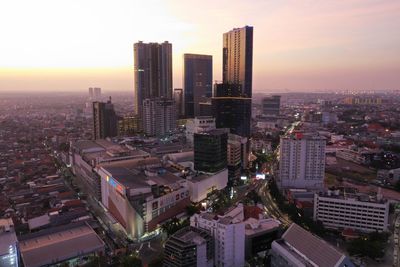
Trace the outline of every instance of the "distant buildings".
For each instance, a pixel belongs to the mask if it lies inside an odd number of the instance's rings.
[[[355,267],[348,257],[334,248],[325,241],[305,230],[293,222],[289,229],[283,234],[281,239],[273,241],[271,253],[271,267],[302,267],[306,266],[325,267]]]
[[[263,115],[268,117],[270,116],[274,117],[279,116],[280,112],[280,100],[281,96],[277,95],[273,95],[273,96],[264,97],[262,100],[262,113]]]
[[[141,119],[137,116],[126,116],[128,117],[123,117],[118,120],[118,136],[132,136],[138,133],[142,132],[141,126]]]
[[[345,189],[341,190],[337,190],[331,191],[330,190],[323,194],[315,194],[314,199],[314,219],[322,222],[325,227],[335,229],[350,229],[364,232],[387,231],[389,224],[389,202],[383,199],[379,194],[376,196],[371,196],[364,194],[359,194],[351,191],[347,193]]]
[[[253,27],[249,26],[246,26],[242,28],[236,28],[223,34],[223,83],[241,84],[241,95],[250,98],[252,97],[252,73],[253,51]]]
[[[246,97],[242,95],[241,90],[242,92],[241,85],[237,84],[224,83],[220,84],[215,84],[215,93],[212,99],[213,115],[216,119],[216,124],[217,128],[229,128],[231,133],[245,137],[250,137],[251,111],[251,98]]]
[[[152,99],[147,99],[143,100],[143,115],[142,120],[144,133],[150,136],[162,136],[167,134],[175,130],[176,126],[176,107],[174,101],[170,99],[162,98],[154,98]]]
[[[0,219],[0,266],[9,267],[16,267],[20,266],[19,263],[19,248],[16,233],[14,228],[14,224],[11,218]]]
[[[186,137],[186,141],[191,145],[193,145],[193,142],[194,134],[197,133],[205,132],[216,129],[216,127],[215,118],[214,118],[210,116],[201,116],[191,119],[187,119],[186,124],[186,131],[185,133]]]
[[[298,132],[280,138],[279,162],[279,175],[278,186],[283,189],[296,188],[301,188],[313,190],[322,190],[324,185],[325,169],[325,150],[326,142],[325,138],[316,134],[309,134]]]
[[[227,150],[228,134],[225,129],[217,129],[206,132],[196,133],[194,135],[194,170],[210,173],[214,173],[224,169],[227,167]]]
[[[214,242],[213,238],[210,234],[210,232],[199,228],[189,226],[178,231],[169,238],[165,244],[163,267],[184,267],[195,266],[202,267],[213,266],[214,254]]]
[[[348,97],[343,100],[344,105],[345,104],[350,105],[381,105],[382,103],[382,99],[379,97]]]
[[[201,116],[200,108],[199,104],[212,96],[212,56],[208,55],[188,54],[184,54],[183,58],[184,60],[184,69],[183,76],[185,111],[185,116],[188,118],[192,118],[197,116]]]
[[[97,87],[90,87],[89,90],[89,99],[93,101],[100,101],[101,99],[101,88]]]
[[[158,43],[144,43],[140,41],[140,42],[134,44],[134,68],[135,82],[134,86],[135,90],[134,105],[136,115],[141,116],[143,108],[143,100],[148,99],[161,98],[172,99],[172,44],[165,42],[160,44]]]
[[[93,139],[103,139],[109,137],[113,137],[117,136],[118,132],[118,121],[119,117],[115,113],[113,104],[111,102],[111,97],[106,103],[100,102],[93,102]]]

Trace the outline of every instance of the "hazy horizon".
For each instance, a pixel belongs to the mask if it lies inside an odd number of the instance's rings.
[[[3,29],[0,47],[0,91],[84,91],[93,86],[100,87],[105,91],[133,91],[133,43],[141,40],[145,42],[162,42],[166,40],[173,44],[174,88],[182,88],[182,58],[184,53],[208,54],[213,56],[214,80],[221,80],[222,50],[222,34],[234,28],[249,25],[254,26],[253,92],[258,93],[308,91],[361,90],[400,90],[400,36],[398,28],[400,24],[400,1],[355,0],[341,1],[328,0],[319,2],[311,1],[227,1],[145,1],[121,1],[117,2],[101,1],[61,1],[41,0],[0,3],[0,23],[8,26]],[[22,10],[20,2],[24,3]]]

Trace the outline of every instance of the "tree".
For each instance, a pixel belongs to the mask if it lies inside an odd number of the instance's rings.
[[[142,267],[142,263],[141,259],[138,258],[138,256],[134,255],[131,254],[123,257],[120,262],[120,267]]]
[[[200,211],[200,206],[198,205],[190,204],[190,205],[186,207],[186,211],[189,216],[189,217]]]
[[[91,256],[88,262],[83,265],[85,267],[104,267],[108,266],[105,256],[101,256],[97,255],[95,256]]]

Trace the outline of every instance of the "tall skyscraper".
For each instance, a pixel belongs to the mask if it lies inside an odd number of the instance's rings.
[[[253,27],[249,26],[246,26],[242,28],[236,28],[228,32],[223,34],[223,83],[232,83],[241,84],[242,94],[247,97],[252,98],[252,73],[253,51]]]
[[[281,137],[280,143],[279,160],[279,175],[278,186],[281,188],[297,188],[313,190],[317,191],[323,189],[323,185],[325,173],[325,151],[326,141],[324,137],[320,136],[316,133],[305,134],[307,133],[296,132],[288,136]]]
[[[165,42],[160,44],[158,43],[144,43],[140,41],[140,42],[134,44],[134,85],[135,91],[134,106],[136,115],[142,116],[143,100],[147,99],[160,98],[172,99],[172,44]]]
[[[119,117],[115,113],[113,104],[111,102],[111,96],[107,103],[101,102],[93,102],[93,139],[104,139],[104,138],[117,136],[118,132],[118,121]]]
[[[162,136],[172,131],[176,128],[176,109],[174,101],[170,99],[160,98],[156,98],[152,99],[147,99],[143,100],[143,115],[142,120],[144,133],[151,136]]]
[[[241,84],[236,84],[222,83],[220,84],[215,84],[215,91],[214,96],[212,99],[213,116],[216,118],[216,124],[217,128],[229,128],[231,133],[245,137],[250,137],[251,109],[251,98],[246,97],[241,94]]]
[[[227,149],[228,135],[227,130],[223,129],[217,129],[206,132],[196,133],[194,135],[194,170],[201,171],[210,173],[214,173],[224,169],[227,167]]]
[[[91,86],[89,89],[89,99],[93,99],[94,93],[93,94],[93,89]]]
[[[177,117],[179,118],[183,118],[184,114],[184,104],[183,93],[183,89],[181,88],[175,88],[173,94],[174,98],[173,96],[176,105],[176,109]]]
[[[212,96],[212,56],[208,55],[188,54],[184,54],[184,71],[183,78],[185,106],[185,116],[188,118],[192,118],[200,115],[200,107],[199,103],[204,101]]]
[[[280,112],[280,100],[281,96],[277,95],[271,95],[273,96],[264,97],[262,100],[262,111],[264,116],[278,116]]]

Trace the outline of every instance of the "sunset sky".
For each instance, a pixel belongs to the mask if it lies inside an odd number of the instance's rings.
[[[201,53],[213,55],[214,80],[221,80],[222,46],[222,34],[234,28],[249,25],[254,27],[253,91],[258,92],[339,90],[343,89],[360,90],[400,89],[400,0],[318,0],[203,0],[199,1],[169,0],[125,0],[28,0],[24,1],[14,0],[0,2],[0,91],[23,90],[58,91],[86,91],[89,86],[100,86],[106,91],[116,90],[121,91],[133,90],[133,43],[139,40],[146,42],[162,42],[167,40],[173,44],[174,88],[182,87],[182,53]]]

